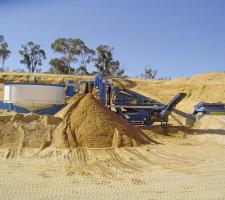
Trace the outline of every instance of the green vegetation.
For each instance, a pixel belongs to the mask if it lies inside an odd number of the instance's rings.
[[[49,73],[60,74],[67,74],[90,75],[94,75],[100,72],[106,77],[126,77],[124,68],[121,67],[119,61],[113,58],[113,54],[114,48],[104,44],[99,46],[94,50],[88,47],[85,42],[78,38],[57,38],[51,45],[52,50],[60,56],[50,59],[49,63],[51,67],[48,71]],[[46,55],[45,50],[41,48],[39,44],[35,44],[31,41],[26,44],[21,45],[21,50],[20,48],[19,53],[22,57],[20,63],[25,65],[29,72],[41,72],[41,68],[43,60],[46,59]],[[4,37],[0,35],[0,59],[2,62],[2,66],[1,71],[5,71],[4,66],[6,60],[12,52],[8,48],[8,44],[5,42]],[[143,78],[150,79],[154,79],[157,73],[157,70],[153,70],[150,66],[146,67],[144,73],[140,75]],[[91,62],[95,66],[96,70],[88,73],[87,67]],[[16,72],[23,72],[26,70],[19,68],[13,70]],[[74,64],[78,67],[75,70]]]
[[[1,71],[4,71],[4,66],[5,62],[11,53],[10,49],[9,51],[8,49],[8,45],[6,41],[4,40],[4,36],[0,35],[0,59],[2,62],[2,66]]]
[[[25,64],[30,73],[31,72],[40,72],[41,70],[41,69],[37,67],[42,65],[42,60],[45,59],[46,59],[45,52],[43,49],[41,49],[40,45],[34,44],[33,42],[29,42],[25,45],[22,45],[21,48],[21,50],[19,50],[19,54],[22,56],[22,60],[21,58],[20,63]]]
[[[104,76],[109,77],[122,76],[124,72],[124,70],[120,68],[120,64],[118,60],[113,60],[113,56],[112,54],[113,48],[106,45],[101,45],[97,47],[97,57],[95,60],[95,66]]]

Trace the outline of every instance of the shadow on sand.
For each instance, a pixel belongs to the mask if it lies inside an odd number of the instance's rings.
[[[154,134],[162,135],[167,136],[174,136],[179,134],[194,135],[202,135],[206,134],[217,135],[224,135],[225,137],[225,130],[223,129],[196,129],[188,127],[178,126],[170,126],[162,127],[158,125],[154,125],[154,126],[145,127],[141,127],[142,131],[150,131]]]

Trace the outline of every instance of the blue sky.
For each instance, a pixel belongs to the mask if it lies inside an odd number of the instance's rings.
[[[90,47],[94,49],[100,44],[107,44],[114,47],[114,57],[121,62],[121,66],[125,68],[127,74],[131,76],[138,75],[143,72],[146,65],[150,65],[159,71],[158,76],[163,77],[174,77],[189,76],[193,74],[211,71],[225,71],[225,0],[112,0],[38,0],[34,1],[30,0],[0,0],[0,34],[4,35],[7,42],[12,53],[6,64],[10,69],[24,67],[19,63],[20,59],[18,52],[21,45],[29,41],[33,41],[41,45],[45,50],[48,58],[44,63],[42,68],[45,72],[49,67],[48,62],[51,58],[59,56],[53,53],[50,47],[51,42],[60,37],[66,37],[81,38]],[[93,65],[88,67],[90,71],[94,69]]]

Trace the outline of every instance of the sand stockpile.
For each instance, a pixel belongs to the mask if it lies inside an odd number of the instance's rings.
[[[111,111],[104,106],[91,94],[87,94],[86,96],[82,96],[73,103],[64,118],[64,121],[58,126],[54,132],[53,137],[53,145],[55,148],[78,147],[87,147],[96,148],[113,147],[134,146],[142,144],[146,144],[150,143],[154,141],[149,138],[137,127],[135,127],[127,122],[126,120],[121,118],[116,114]]]
[[[41,148],[47,142],[52,142],[52,133],[55,128],[61,121],[61,119],[53,116],[49,116],[43,115],[44,116],[33,114],[25,114],[25,115],[12,112],[8,112],[5,115],[1,114],[0,117],[0,127],[1,125],[0,133],[0,148]]]
[[[67,104],[64,108],[57,112],[54,116],[56,117],[60,117],[61,119],[65,119],[63,118],[67,115],[68,111],[69,113],[73,104],[76,104],[76,101],[80,101],[78,100],[84,96],[84,94],[79,93],[75,95],[72,97],[71,97],[67,100]]]

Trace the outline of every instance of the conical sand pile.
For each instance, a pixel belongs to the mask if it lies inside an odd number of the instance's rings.
[[[53,143],[54,147],[58,148],[75,147],[89,147],[96,148],[111,147],[134,146],[154,142],[144,134],[140,129],[129,124],[126,120],[121,118],[101,104],[92,94],[88,94],[79,98],[73,103],[68,111],[65,116],[63,121],[56,129],[53,136]]]

